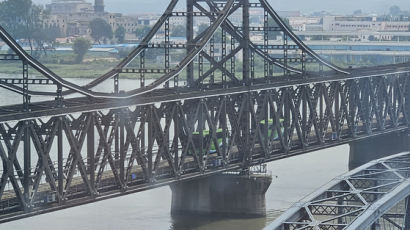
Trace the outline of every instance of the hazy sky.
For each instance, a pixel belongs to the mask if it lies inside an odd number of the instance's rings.
[[[388,8],[392,5],[398,5],[404,10],[410,10],[410,0],[269,0],[276,10],[299,10],[305,13],[312,13],[310,12],[325,10],[334,13],[350,13],[357,9],[361,9],[365,12],[373,13],[381,13],[388,12]],[[165,8],[169,1],[170,0],[105,0],[107,11],[130,14],[149,12],[160,13]],[[46,4],[51,2],[51,0],[33,0],[34,3]],[[94,0],[86,0],[90,2],[94,2]]]

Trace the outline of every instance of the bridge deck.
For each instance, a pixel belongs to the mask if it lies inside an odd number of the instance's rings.
[[[64,108],[58,108],[55,101],[38,102],[30,105],[31,112],[21,112],[20,105],[4,106],[0,108],[0,122],[4,123],[8,122],[63,115],[93,111],[97,111],[169,102],[247,93],[270,89],[291,88],[300,85],[306,85],[354,80],[361,78],[365,78],[406,74],[410,73],[410,67],[405,64],[364,68],[352,70],[352,75],[338,74],[331,72],[325,72],[321,75],[309,75],[304,79],[297,75],[290,76],[288,80],[281,77],[273,78],[267,85],[264,79],[256,79],[251,86],[236,87],[209,89],[199,91],[183,87],[176,89],[159,89],[145,95],[125,100],[116,100],[96,99],[84,97],[68,99],[64,100]],[[95,197],[90,196],[85,182],[78,171],[74,176],[65,200],[57,202],[55,198],[56,192],[51,189],[49,183],[43,178],[36,195],[34,207],[30,212],[19,211],[15,212],[14,208],[20,207],[14,190],[5,191],[0,202],[0,208],[3,212],[0,221],[7,221],[54,210],[96,201],[165,185],[183,180],[187,180],[225,171],[239,169],[243,163],[243,157],[235,144],[229,151],[226,165],[216,164],[209,160],[205,163],[206,167],[202,172],[193,157],[187,157],[182,165],[181,176],[175,176],[172,167],[166,160],[162,159],[157,168],[152,169],[154,181],[148,181],[143,175],[141,166],[133,166],[125,179],[127,188],[121,188],[116,179],[114,171],[107,166],[103,172],[97,190],[100,194]],[[308,132],[304,147],[300,142],[300,136],[295,132],[288,140],[291,145],[289,149],[285,151],[281,142],[277,140],[270,143],[270,153],[266,155],[257,142],[249,165],[254,165],[305,153],[348,143],[365,138],[396,132],[406,131],[408,127],[404,123],[404,115],[399,112],[395,122],[391,121],[391,117],[385,117],[383,128],[379,130],[380,124],[376,117],[372,117],[368,125],[373,130],[365,130],[361,126],[352,137],[347,123],[340,127],[341,136],[333,140],[334,129],[327,126],[323,132],[324,141],[320,142],[316,132]],[[216,158],[217,154],[210,154],[209,158]],[[154,159],[158,151],[153,151],[152,156]],[[91,174],[87,174],[88,180],[92,179]],[[124,164],[129,161],[125,159]],[[68,180],[64,179],[63,184]],[[118,168],[114,170],[118,173]]]
[[[168,185],[172,183],[199,178],[217,173],[240,169],[242,164],[242,160],[237,147],[233,147],[230,162],[226,165],[216,163],[216,161],[208,160],[206,171],[200,172],[196,165],[195,160],[191,155],[186,158],[183,170],[184,174],[177,178],[166,160],[161,160],[158,168],[153,171],[155,180],[148,183],[142,175],[142,169],[139,165],[131,168],[126,181],[128,186],[125,190],[120,188],[116,181],[113,171],[107,167],[103,173],[101,179],[100,187],[96,189],[100,192],[98,197],[90,199],[88,192],[82,177],[79,172],[74,176],[70,188],[70,192],[67,197],[68,201],[64,201],[64,206],[56,200],[55,193],[51,188],[49,184],[44,181],[40,185],[35,199],[37,202],[33,204],[33,208],[29,213],[22,211],[15,212],[19,205],[14,191],[10,190],[5,191],[0,202],[0,214],[1,212],[0,222],[13,220],[75,206],[91,202],[95,202],[114,197],[142,191],[162,186]],[[352,138],[347,138],[342,141],[334,140],[327,140],[325,144],[314,143],[316,137],[312,134],[308,139],[312,141],[312,145],[302,149],[296,147],[288,152],[282,152],[280,141],[273,141],[271,146],[273,151],[269,158],[262,154],[262,149],[258,143],[254,152],[260,152],[260,155],[254,155],[250,166],[261,164],[263,162],[269,162],[302,154],[348,143],[352,141]],[[375,131],[371,136],[386,135],[392,131]],[[216,153],[208,154],[208,159],[214,159],[218,157]],[[406,131],[408,127],[401,127],[393,132]],[[332,129],[330,128],[326,131],[326,136],[332,136]],[[295,134],[292,139],[297,140],[297,135]],[[360,140],[361,136],[354,139]],[[366,136],[362,138],[367,138],[370,136]],[[20,191],[23,192],[23,187]]]
[[[13,105],[0,107],[0,122],[25,120],[43,117],[63,115],[81,112],[93,111],[151,104],[164,102],[179,101],[188,99],[203,98],[207,98],[216,96],[237,94],[269,89],[275,89],[324,82],[342,81],[369,77],[410,73],[410,67],[408,63],[402,64],[361,68],[350,70],[351,74],[347,75],[333,72],[325,72],[321,75],[313,74],[308,74],[305,79],[300,75],[292,75],[286,80],[282,77],[272,77],[272,80],[266,83],[265,79],[255,79],[255,82],[250,86],[234,86],[227,88],[218,88],[214,86],[212,88],[199,90],[182,87],[166,89],[158,89],[150,93],[129,99],[116,100],[112,99],[99,99],[84,97],[65,99],[63,108],[59,108],[55,101],[48,101],[32,103],[30,106],[30,112],[22,112],[22,105]]]

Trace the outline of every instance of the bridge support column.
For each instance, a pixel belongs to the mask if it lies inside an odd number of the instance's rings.
[[[350,148],[349,165],[350,170],[358,167],[370,161],[388,156],[402,152],[409,151],[410,149],[410,138],[406,132],[401,132],[399,133],[393,133],[357,141],[350,144]]]
[[[265,194],[271,183],[273,177],[266,175],[248,175],[244,176],[240,175],[222,174],[217,175],[190,181],[183,182],[171,185],[172,195],[172,205],[171,212],[173,215],[178,214],[188,214],[240,216],[266,216]]]

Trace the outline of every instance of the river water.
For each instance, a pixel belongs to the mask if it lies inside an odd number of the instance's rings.
[[[171,191],[169,187],[163,187],[147,191],[108,200],[81,206],[7,223],[0,225],[0,230],[90,230],[207,230],[212,229],[232,230],[261,229],[276,218],[290,206],[332,179],[348,170],[349,149],[347,145],[337,147],[276,161],[268,164],[268,170],[273,174],[273,181],[266,194],[267,218],[251,218],[245,219],[187,216],[172,217],[170,213],[171,201]],[[22,98],[16,97],[10,101],[5,92],[1,90],[0,104],[9,103],[20,103]],[[137,82],[129,80],[122,84],[129,88],[135,88]],[[105,86],[101,86],[100,90],[112,90],[112,82],[108,82]],[[82,85],[89,80],[82,79],[71,80]],[[33,100],[41,100],[41,98],[33,98]]]
[[[242,230],[261,229],[276,218],[294,203],[337,176],[348,170],[348,145],[333,148],[277,161],[268,164],[268,168],[274,176],[273,181],[266,194],[266,202],[268,214],[266,218],[237,219],[225,218],[214,218],[183,216],[176,218],[171,217],[170,213],[171,201],[171,192],[169,187],[164,187],[130,195],[68,209],[7,223],[0,225],[0,230],[75,230],[177,230]]]

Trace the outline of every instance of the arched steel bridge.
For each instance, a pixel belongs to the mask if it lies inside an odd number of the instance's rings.
[[[315,53],[294,34],[265,0],[171,0],[164,13],[138,46],[112,70],[83,86],[74,84],[62,78],[25,52],[4,29],[0,27],[0,37],[14,53],[0,55],[1,62],[22,62],[22,76],[13,78],[0,78],[0,88],[22,98],[22,104],[0,106],[0,157],[2,161],[0,187],[0,221],[7,221],[127,194],[234,169],[246,170],[250,166],[375,136],[408,131],[408,101],[410,67],[408,63],[344,70],[330,63]],[[170,17],[186,17],[186,40],[182,43],[175,43],[170,36],[172,29]],[[263,25],[250,25],[252,8],[263,9]],[[140,86],[126,92],[121,83],[124,76],[134,79]],[[208,20],[210,26],[202,32],[194,32],[194,20]],[[98,86],[112,80],[112,92],[98,91]],[[273,34],[282,36],[283,45],[269,44]],[[163,56],[161,63],[152,60],[155,55]],[[282,55],[272,55],[274,49],[283,51]],[[41,96],[41,101],[31,102],[33,96]],[[29,70],[38,72],[39,77],[30,76]],[[185,11],[179,11],[178,4],[185,4]],[[155,79],[147,84],[146,78]]]
[[[332,229],[336,230],[340,229],[353,230],[395,229],[399,230],[410,229],[410,153],[406,152],[381,159],[373,161],[354,170],[338,177],[312,194],[297,203],[280,217],[263,230],[328,229]]]

